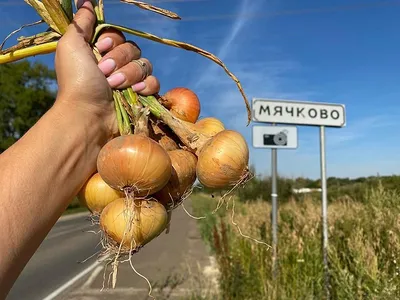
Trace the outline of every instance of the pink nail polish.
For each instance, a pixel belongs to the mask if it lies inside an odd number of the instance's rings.
[[[89,0],[78,0],[76,3],[77,10],[78,9],[80,9],[85,2]]]
[[[108,75],[109,74],[116,68],[116,64],[114,60],[112,59],[106,59],[106,60],[101,62],[98,66],[101,71],[102,71],[104,75]]]
[[[143,82],[136,83],[136,84],[132,86],[133,91],[138,92],[143,90],[147,87],[146,86],[145,82],[141,81]]]
[[[95,45],[99,51],[101,53],[110,49],[113,45],[113,40],[109,37],[107,37],[97,42]]]
[[[125,82],[126,78],[123,73],[116,73],[107,78],[107,80],[110,86],[112,87],[116,87],[120,85],[124,82]]]

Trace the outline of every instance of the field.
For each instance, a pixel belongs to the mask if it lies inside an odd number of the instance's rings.
[[[280,203],[278,218],[278,246],[279,270],[277,280],[273,280],[271,267],[272,259],[272,250],[268,247],[241,236],[232,222],[232,201],[228,208],[224,204],[215,214],[211,214],[218,202],[218,196],[203,192],[192,195],[195,216],[207,215],[207,218],[198,221],[204,239],[217,259],[220,272],[219,281],[219,299],[324,299],[324,282],[322,262],[320,213],[321,209],[319,194],[294,197],[288,194]],[[337,199],[330,197],[328,212],[329,233],[330,291],[331,299],[400,299],[400,242],[400,195],[396,190],[390,180],[375,180],[364,180],[338,185],[331,192]],[[235,197],[235,211],[234,220],[240,227],[243,234],[271,244],[270,202],[257,195],[257,185],[268,196],[268,182],[261,183],[256,180]],[[286,185],[281,182],[281,187]]]
[[[292,188],[307,187],[319,187],[319,182],[302,178],[292,179],[279,178],[278,249],[278,277],[274,280],[272,274],[272,249],[264,244],[258,243],[250,238],[271,245],[271,208],[269,196],[271,187],[269,178],[258,179],[254,178],[242,189],[238,190],[232,198],[214,213],[221,194],[197,188],[191,197],[193,215],[207,217],[197,221],[203,238],[210,251],[216,258],[220,275],[218,279],[219,286],[218,295],[204,296],[193,295],[192,300],[221,299],[225,300],[248,299],[306,299],[324,299],[325,294],[321,242],[321,202],[319,193],[296,195],[292,194]],[[396,188],[400,185],[400,179],[396,176],[352,179],[328,178],[329,268],[329,290],[331,299],[380,299],[400,299],[400,194]],[[83,209],[76,199],[70,206],[68,212]],[[250,239],[239,234],[239,228]],[[232,214],[233,200],[235,204],[233,219]]]

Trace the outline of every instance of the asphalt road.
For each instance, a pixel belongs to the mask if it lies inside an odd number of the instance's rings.
[[[99,244],[100,236],[86,231],[99,229],[91,225],[87,214],[68,217],[60,221],[55,225],[25,268],[5,300],[40,300],[125,299],[142,299],[148,294],[148,287],[146,282],[134,273],[129,263],[120,264],[118,270],[116,289],[109,289],[107,282],[105,289],[102,289],[104,281],[104,264],[97,261],[97,255],[92,256],[102,248]],[[173,214],[170,234],[162,234],[135,254],[132,260],[137,270],[148,278],[153,284],[173,289],[170,299],[174,299],[172,295],[179,297],[198,286],[199,276],[211,277],[216,272],[212,267],[210,272],[210,258],[200,235],[196,221],[189,217],[180,207]],[[202,290],[209,290],[208,283],[206,289],[202,279],[201,284]],[[154,294],[158,296],[164,295],[162,291]],[[190,212],[191,205],[187,202],[187,207]]]
[[[132,256],[132,263],[134,268],[151,282],[153,289],[152,295],[158,300],[188,299],[193,290],[199,290],[203,293],[215,287],[214,283],[216,274],[215,265],[211,261],[209,254],[201,237],[197,221],[190,218],[180,206],[173,212],[170,230],[168,234],[162,233],[139,251]],[[145,280],[137,275],[128,262],[119,263],[116,286],[114,290],[108,280],[111,269],[109,267],[104,274],[104,264],[99,264],[67,291],[61,297],[55,299],[72,300],[112,300],[116,299],[123,300],[133,299],[142,300],[151,298],[147,296],[149,288]],[[185,207],[192,213],[190,198],[185,203]]]
[[[59,220],[50,232],[21,274],[6,299],[9,300],[20,300],[24,299],[35,300],[41,300],[47,297],[51,293],[95,261],[96,257],[91,258],[84,263],[79,263],[91,256],[101,248],[98,244],[100,236],[86,231],[94,230],[90,222],[86,219],[86,215],[79,214],[78,217],[74,216],[69,216],[64,220]]]

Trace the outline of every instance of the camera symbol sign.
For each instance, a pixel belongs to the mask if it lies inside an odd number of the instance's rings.
[[[275,148],[296,149],[298,144],[297,131],[297,127],[293,126],[253,126],[253,146],[256,148]]]

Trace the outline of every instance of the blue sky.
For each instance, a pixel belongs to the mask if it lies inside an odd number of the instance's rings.
[[[327,146],[327,166],[328,176],[353,177],[381,174],[388,175],[400,173],[400,146],[398,130],[400,123],[400,58],[400,41],[398,31],[400,27],[400,1],[338,1],[252,0],[159,0],[157,5],[176,12],[182,17],[182,21],[175,21],[115,0],[105,0],[107,21],[150,32],[160,36],[192,43],[217,55],[240,80],[248,97],[292,99],[309,101],[341,103],[346,105],[347,124],[344,129],[328,128],[326,132]],[[214,116],[220,118],[228,128],[240,131],[247,139],[250,149],[250,160],[256,167],[257,173],[270,174],[270,150],[252,148],[251,125],[246,128],[246,112],[242,98],[234,83],[219,66],[197,54],[129,36],[141,46],[143,55],[154,63],[154,74],[161,80],[161,93],[176,86],[184,86],[192,89],[199,95],[202,105],[201,116]],[[278,170],[280,175],[292,177],[302,176],[319,178],[319,129],[315,127],[299,127],[299,149],[278,151]],[[38,19],[34,11],[21,0],[0,0],[0,38],[2,39],[15,28]],[[54,54],[33,58],[53,66]],[[22,31],[20,35],[30,35],[39,32],[44,27],[33,27]],[[11,39],[5,46],[13,44],[16,39]]]

